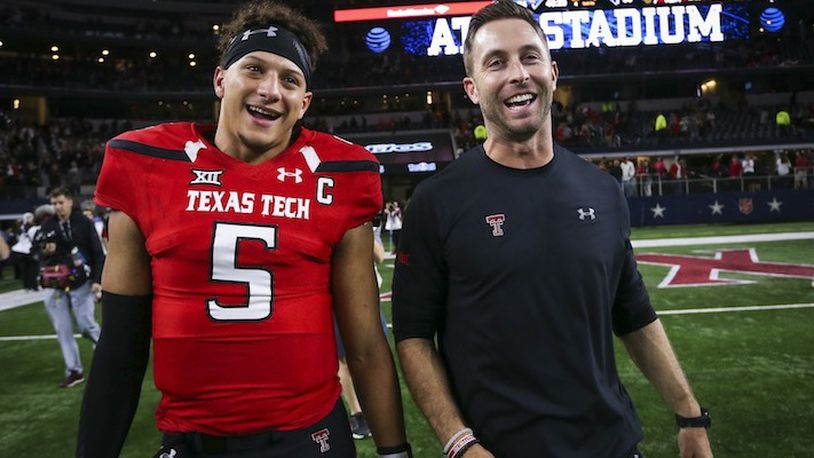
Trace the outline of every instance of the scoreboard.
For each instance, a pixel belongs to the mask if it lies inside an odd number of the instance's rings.
[[[550,50],[670,45],[684,43],[719,42],[748,39],[752,31],[757,1],[737,0],[516,0],[516,2],[531,9],[547,37]],[[378,53],[393,51],[428,57],[461,55],[471,16],[491,1],[465,1],[337,10],[333,14],[338,29],[354,34],[371,52]]]

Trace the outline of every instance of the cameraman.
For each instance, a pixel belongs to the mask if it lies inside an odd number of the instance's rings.
[[[45,304],[58,338],[65,362],[65,378],[59,386],[67,389],[84,381],[83,371],[77,343],[73,335],[73,323],[68,309],[72,310],[81,334],[96,344],[100,334],[100,328],[94,318],[95,294],[101,292],[100,280],[104,258],[100,241],[92,222],[73,208],[73,193],[67,188],[62,187],[54,189],[49,196],[57,218],[51,218],[43,224],[37,239],[41,250],[41,286],[50,289]]]

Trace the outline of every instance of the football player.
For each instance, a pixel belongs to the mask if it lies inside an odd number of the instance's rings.
[[[158,457],[354,457],[355,449],[340,394],[333,326],[334,312],[345,340],[348,362],[380,456],[405,457],[411,455],[405,436],[400,394],[392,357],[379,323],[378,293],[373,270],[371,220],[382,205],[378,162],[365,149],[328,134],[307,130],[298,125],[313,99],[310,87],[317,57],[326,49],[325,40],[313,22],[286,6],[270,2],[257,2],[241,7],[231,22],[224,26],[220,65],[214,71],[213,86],[220,103],[218,124],[169,123],[122,134],[108,143],[95,197],[97,204],[113,208],[109,221],[109,255],[102,278],[104,328],[83,402],[77,449],[77,457],[117,457],[135,412],[152,339],[155,383],[162,396],[155,416],[164,439]]]

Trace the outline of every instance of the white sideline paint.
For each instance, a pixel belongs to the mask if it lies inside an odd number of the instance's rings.
[[[676,238],[645,240],[634,240],[630,242],[634,248],[666,247],[675,246],[685,246],[715,244],[738,243],[763,242],[797,240],[814,239],[814,232],[789,232],[785,233],[761,234],[755,234],[735,236],[716,236],[684,238]]]
[[[777,305],[755,306],[726,307],[686,309],[671,310],[657,311],[657,315],[678,315],[691,314],[714,313],[739,312],[752,311],[780,310],[785,309],[793,309],[814,308],[814,303],[802,303],[800,304],[785,304]]]
[[[716,313],[737,312],[794,309],[814,308],[814,303],[803,303],[799,304],[789,304],[758,306],[730,307],[709,308],[697,309],[684,309],[657,311],[657,315],[683,315],[707,313]],[[20,336],[0,337],[0,342],[13,341],[43,340],[56,339],[57,335],[36,335],[32,336]],[[392,324],[387,322],[387,327],[392,329]],[[74,338],[79,338],[82,336],[75,333]]]
[[[53,334],[51,335],[41,335],[19,336],[12,336],[0,337],[0,342],[9,341],[18,341],[41,340],[57,340],[57,335]],[[79,334],[75,334],[74,337],[77,338],[83,337]]]
[[[16,290],[0,294],[0,311],[8,310],[33,303],[44,301],[47,295],[47,291],[43,290],[37,291],[36,292],[23,290]]]
[[[736,236],[718,236],[683,238],[675,238],[644,240],[635,240],[631,241],[633,248],[640,248],[704,245],[735,243],[766,242],[814,239],[814,232],[784,232],[786,233],[755,234]],[[0,312],[44,300],[46,291],[28,292],[21,290],[17,290],[0,294]],[[386,254],[385,259],[394,259],[396,255]]]

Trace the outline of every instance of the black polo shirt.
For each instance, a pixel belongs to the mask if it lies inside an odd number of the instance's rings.
[[[505,167],[489,159],[482,147],[474,148],[436,175],[420,184],[407,207],[393,284],[394,331],[397,341],[414,337],[437,340],[456,402],[484,445],[499,457],[621,457],[642,439],[641,425],[618,375],[614,357],[613,334],[623,335],[649,324],[657,318],[637,268],[629,240],[629,216],[626,202],[614,178],[569,151],[556,147],[553,160],[545,166],[527,171]]]

